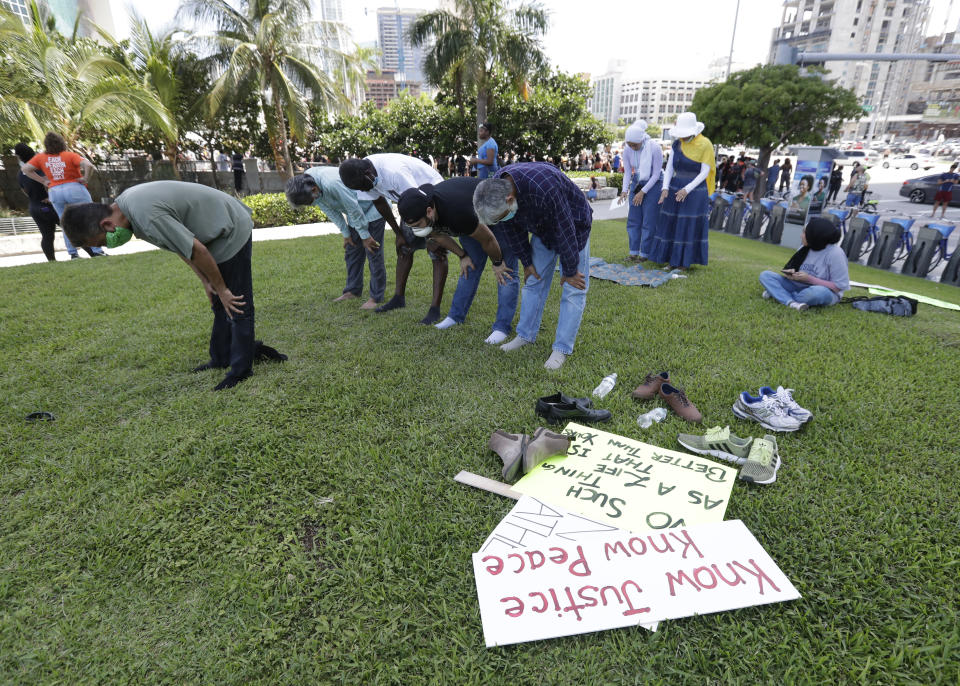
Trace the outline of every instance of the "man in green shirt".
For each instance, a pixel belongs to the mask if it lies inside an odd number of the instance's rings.
[[[134,186],[120,195],[113,204],[87,203],[68,206],[61,220],[64,231],[77,246],[105,246],[108,234],[124,228],[132,230],[134,236],[166,250],[177,253],[197,275],[204,287],[214,312],[214,321],[210,341],[210,361],[193,370],[230,367],[230,371],[214,390],[231,388],[250,376],[254,358],[281,361],[287,358],[254,339],[254,307],[251,270],[252,220],[249,208],[233,197],[203,185],[177,181],[157,181]]]

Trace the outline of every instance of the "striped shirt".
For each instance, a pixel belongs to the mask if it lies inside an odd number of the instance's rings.
[[[532,252],[527,233],[536,234],[547,248],[558,254],[563,275],[570,278],[578,272],[579,254],[586,244],[591,230],[593,211],[583,193],[573,181],[551,164],[539,162],[513,164],[502,168],[493,176],[497,178],[510,177],[517,189],[518,212],[511,220],[500,222],[509,247],[525,267],[532,264]]]

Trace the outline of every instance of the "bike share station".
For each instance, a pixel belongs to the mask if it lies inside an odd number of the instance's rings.
[[[712,206],[709,222],[709,229],[740,235],[750,238],[797,249],[802,246],[802,230],[810,217],[823,216],[841,228],[843,236],[840,246],[849,261],[856,262],[867,256],[867,266],[890,270],[902,259],[901,273],[924,278],[943,260],[949,260],[939,282],[960,286],[960,250],[948,252],[948,238],[955,227],[951,223],[927,221],[915,233],[911,230],[916,219],[908,217],[880,216],[874,206],[867,205],[847,222],[855,209],[843,206],[824,209],[824,203],[813,199],[820,180],[825,179],[825,189],[829,186],[830,171],[835,160],[844,158],[844,154],[835,148],[826,146],[800,146],[792,148],[797,160],[787,199],[765,198],[754,204],[742,195],[718,191],[711,196]],[[804,198],[800,198],[800,185],[804,180],[810,185]]]

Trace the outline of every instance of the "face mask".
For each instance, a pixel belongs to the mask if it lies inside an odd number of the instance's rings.
[[[433,229],[430,225],[422,228],[412,227],[411,228],[415,236],[420,237],[427,237],[432,233]]]
[[[372,187],[376,187],[376,186],[378,183],[379,179],[378,175],[375,175],[373,178],[372,183]]]
[[[498,223],[504,222],[513,219],[517,212],[518,208],[516,206],[513,210],[509,211],[507,215],[500,219]]]
[[[111,248],[116,248],[128,242],[133,237],[133,233],[129,228],[118,227],[112,232],[106,232],[106,247]]]

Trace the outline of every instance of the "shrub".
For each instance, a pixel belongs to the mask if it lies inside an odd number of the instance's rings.
[[[572,178],[588,178],[592,176],[606,179],[606,185],[612,187],[621,188],[623,181],[623,174],[614,172],[575,171],[570,171],[565,173]]]
[[[266,227],[305,224],[328,221],[321,209],[312,206],[295,209],[290,206],[283,193],[267,193],[247,196],[241,199],[251,209],[255,227],[259,228]]]

